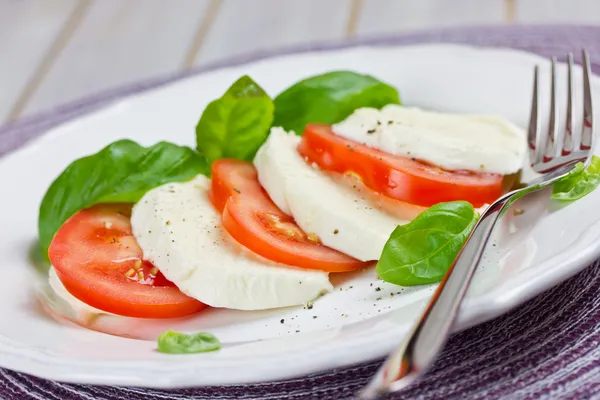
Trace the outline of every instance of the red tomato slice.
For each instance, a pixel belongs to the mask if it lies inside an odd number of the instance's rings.
[[[357,174],[369,188],[386,196],[416,205],[427,207],[442,202],[458,200],[465,200],[478,207],[496,200],[502,193],[502,185],[503,179],[502,175],[464,171],[447,171],[426,163],[405,157],[392,155],[344,138],[333,133],[329,126],[320,124],[308,124],[298,148],[300,154],[311,163],[315,163],[324,170],[332,172]]]
[[[129,215],[130,217],[131,205],[113,204],[96,206],[78,212],[65,223],[56,234],[49,248],[49,258],[65,288],[75,297],[95,308],[119,315],[144,318],[168,318],[185,316],[203,309],[205,305],[185,295],[148,262],[142,260],[142,251],[132,233]]]
[[[329,272],[337,272],[354,270],[365,267],[367,264],[321,244],[315,234],[305,234],[291,217],[282,212],[271,200],[258,182],[256,170],[251,163],[235,160],[223,159],[212,163],[212,178],[211,199],[216,208],[223,213],[223,224],[228,233],[239,243],[263,257],[276,262],[308,269],[318,269]]]

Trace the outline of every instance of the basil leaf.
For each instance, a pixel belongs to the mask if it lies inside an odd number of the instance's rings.
[[[436,204],[420,214],[409,224],[398,226],[393,232],[385,245],[380,259],[377,264],[376,269],[379,276],[385,281],[403,286],[409,286],[439,282],[444,276],[458,254],[477,221],[478,215],[470,203],[463,201]]]
[[[293,130],[296,134],[301,135],[307,123],[321,123],[332,124],[343,120],[358,108],[365,107],[380,108],[388,104],[400,104],[399,94],[395,88],[384,83],[371,76],[348,71],[335,71],[305,79],[295,84],[278,95],[275,99],[275,116],[273,125],[282,127],[287,130]]]
[[[163,353],[174,354],[186,354],[206,352],[215,351],[220,349],[221,345],[218,339],[212,334],[204,332],[193,334],[186,334],[180,333],[170,330],[160,335],[158,339],[158,351]]]
[[[577,164],[571,173],[554,184],[551,198],[556,200],[565,201],[574,201],[580,199],[595,190],[600,184],[600,157],[593,155],[589,166],[585,170],[583,163]]]
[[[196,127],[196,134],[197,148],[200,153],[204,154],[210,163],[221,158],[233,158],[242,160],[251,161],[258,149],[266,140],[273,118],[274,107],[273,102],[260,86],[247,76],[243,76],[236,81],[225,93],[222,97],[211,102],[204,111]]]
[[[47,191],[41,203],[38,221],[39,239],[42,253],[46,259],[50,243],[61,225],[76,212],[98,203],[115,202],[137,202],[148,190],[166,183],[188,180],[200,173],[208,175],[208,166],[204,158],[191,149],[164,142],[145,148],[130,140],[120,140],[109,145],[97,153],[74,161],[56,178]]]

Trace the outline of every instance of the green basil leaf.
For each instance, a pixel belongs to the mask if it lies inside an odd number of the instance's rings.
[[[258,149],[266,140],[273,118],[274,107],[273,102],[260,86],[247,76],[243,76],[234,83],[221,98],[213,101],[206,107],[196,127],[197,148],[200,153],[204,154],[210,163],[221,158],[233,158],[242,160],[251,161]]]
[[[395,88],[384,83],[371,76],[348,71],[335,71],[305,79],[295,84],[278,95],[275,99],[275,116],[273,125],[282,127],[287,130],[293,130],[296,134],[301,135],[307,123],[321,123],[332,124],[343,120],[358,108],[365,107],[380,108],[388,104],[400,104],[399,94]]]
[[[458,254],[477,221],[478,214],[470,203],[463,201],[436,204],[423,212],[408,224],[398,226],[393,232],[385,245],[380,259],[377,264],[376,269],[379,276],[385,281],[403,286],[410,286],[440,282]]]
[[[595,190],[600,184],[600,158],[594,155],[589,166],[585,170],[583,163],[577,164],[571,173],[554,184],[551,198],[556,200],[565,201],[575,201],[585,196]]]
[[[62,224],[78,211],[98,203],[117,202],[136,202],[150,189],[170,182],[185,181],[201,173],[207,175],[208,167],[205,158],[189,148],[165,142],[160,142],[153,146],[145,148],[130,140],[120,140],[109,145],[97,153],[74,161],[56,178],[47,191],[41,203],[38,221],[39,240],[43,255],[47,260],[48,248],[54,236]]]
[[[220,341],[212,334],[204,332],[193,334],[188,334],[180,333],[170,330],[160,335],[158,339],[158,351],[163,353],[174,354],[188,354],[214,351],[219,350],[221,347]]]

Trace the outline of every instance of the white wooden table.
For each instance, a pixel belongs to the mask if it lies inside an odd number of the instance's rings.
[[[0,124],[72,101],[78,98],[144,78],[174,73],[199,65],[250,52],[311,42],[396,33],[442,26],[525,23],[560,23],[600,24],[600,0],[0,0]]]

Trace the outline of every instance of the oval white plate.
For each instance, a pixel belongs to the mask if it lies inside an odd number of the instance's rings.
[[[37,206],[50,182],[73,159],[97,151],[111,141],[129,137],[145,145],[164,140],[194,146],[194,127],[205,105],[224,91],[240,75],[249,74],[273,95],[302,77],[335,69],[351,69],[371,74],[398,87],[405,104],[446,111],[501,114],[522,127],[527,124],[533,65],[542,62],[547,79],[547,62],[535,55],[510,50],[482,49],[452,45],[423,45],[406,47],[360,47],[324,52],[289,55],[209,72],[119,102],[103,110],[60,126],[26,147],[0,160],[0,180],[3,194],[0,215],[0,366],[51,379],[81,383],[164,387],[201,386],[278,380],[381,358],[398,344],[432,292],[432,287],[403,289],[378,281],[372,271],[333,278],[337,290],[316,302],[312,310],[297,308],[264,312],[213,310],[186,321],[164,322],[154,330],[173,328],[188,331],[207,330],[217,335],[225,345],[220,352],[196,355],[174,356],[156,353],[154,341],[126,339],[60,324],[45,316],[37,306],[34,291],[36,273],[29,256],[36,243]],[[462,308],[456,329],[463,329],[499,315],[581,270],[600,254],[600,190],[573,204],[560,209],[548,200],[548,192],[532,195],[515,206],[526,210],[523,215],[506,214]],[[600,99],[600,81],[594,80],[594,97]]]

